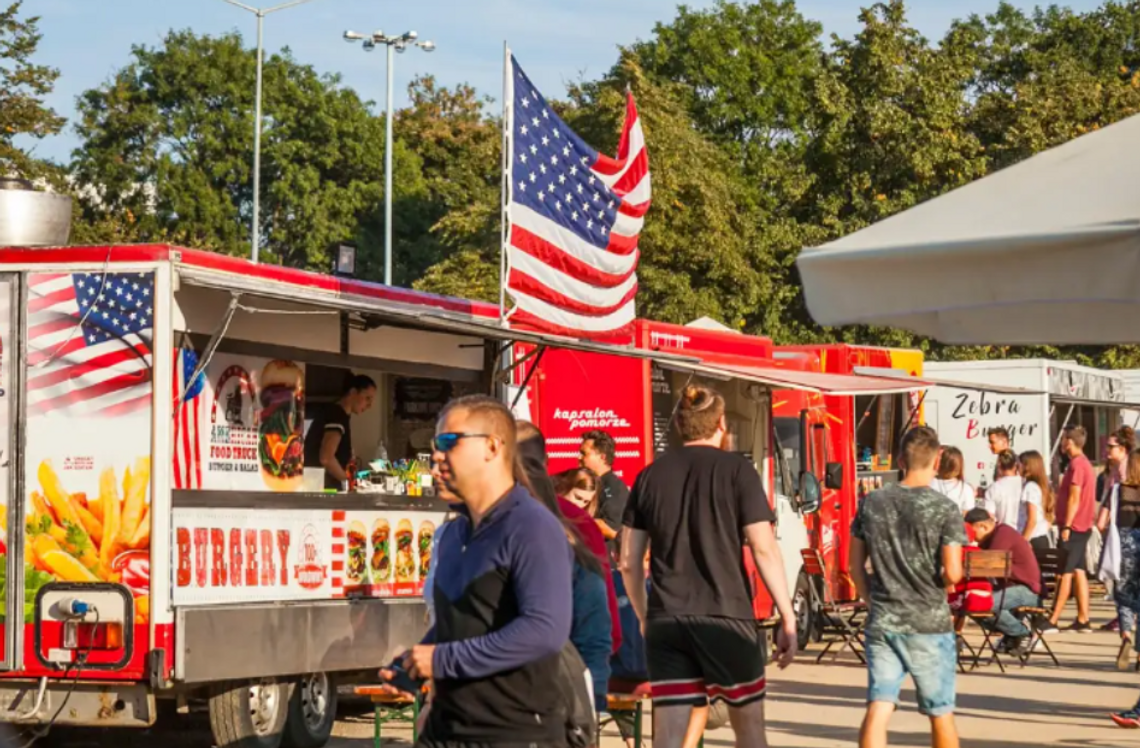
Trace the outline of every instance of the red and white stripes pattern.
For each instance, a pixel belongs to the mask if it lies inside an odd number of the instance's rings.
[[[651,180],[644,132],[634,99],[629,93],[625,121],[616,159],[599,153],[596,161],[587,168],[620,201],[604,247],[591,243],[541,213],[516,202],[511,203],[508,289],[516,305],[509,315],[512,323],[570,337],[598,339],[628,339],[631,335],[638,282],[636,271],[640,256],[638,242],[651,201]]]
[[[333,597],[340,598],[345,596],[344,587],[344,581],[346,557],[346,511],[332,511],[331,582]]]

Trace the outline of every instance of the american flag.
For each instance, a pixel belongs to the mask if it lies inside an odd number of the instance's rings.
[[[510,135],[510,182],[507,290],[516,305],[509,315],[512,323],[575,337],[612,338],[628,335],[635,316],[634,300],[637,290],[638,239],[650,201],[650,175],[643,131],[632,95],[628,95],[626,117],[616,160],[593,150],[557,116],[511,56],[508,88]]]
[[[173,442],[174,446],[173,481],[175,489],[200,489],[202,485],[200,434],[201,402],[199,397],[204,388],[205,372],[201,373],[194,381],[190,381],[199,362],[199,358],[195,351],[187,346],[175,351],[174,376],[174,427]]]
[[[152,273],[75,273],[67,274],[33,274],[29,276],[27,397],[30,414],[63,413],[74,415],[116,416],[150,407],[152,394],[153,280]]]

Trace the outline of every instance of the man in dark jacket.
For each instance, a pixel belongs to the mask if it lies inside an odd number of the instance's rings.
[[[451,402],[440,415],[433,444],[434,473],[463,506],[439,541],[433,592],[436,622],[421,642],[406,655],[403,663],[413,678],[434,679],[434,695],[419,746],[456,748],[468,745],[524,744],[540,748],[565,744],[565,710],[560,701],[560,652],[568,641],[571,625],[571,550],[559,521],[514,479],[517,439],[515,420],[503,404],[486,396],[469,396]]]

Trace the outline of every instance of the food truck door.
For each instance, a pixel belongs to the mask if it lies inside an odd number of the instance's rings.
[[[25,569],[22,550],[24,509],[16,483],[20,462],[14,450],[19,443],[16,430],[19,396],[19,382],[15,374],[24,355],[23,338],[17,340],[17,331],[22,329],[20,317],[24,305],[21,301],[19,275],[4,272],[0,277],[0,495],[4,509],[0,516],[3,525],[0,534],[0,552],[3,556],[5,579],[0,591],[4,598],[5,625],[0,644],[0,671],[9,671],[20,664],[13,656],[22,640],[24,615],[24,577]]]

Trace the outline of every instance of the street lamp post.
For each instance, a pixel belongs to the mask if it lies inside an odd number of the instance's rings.
[[[251,260],[258,263],[260,238],[259,227],[260,175],[260,150],[262,110],[263,24],[265,16],[280,10],[309,2],[312,0],[293,0],[267,8],[256,8],[234,0],[225,0],[225,2],[254,14],[257,19],[257,50],[255,104],[255,127],[253,181],[253,202],[251,228]]]
[[[394,64],[393,51],[403,53],[410,44],[431,53],[436,45],[430,41],[417,41],[418,35],[414,30],[397,36],[388,36],[380,31],[367,35],[347,30],[342,37],[348,42],[363,41],[364,50],[371,53],[377,45],[385,45],[387,49],[386,100],[385,167],[385,223],[384,246],[384,284],[392,286],[392,180],[393,122],[393,88]]]

